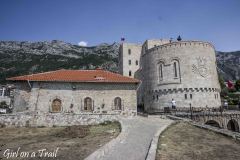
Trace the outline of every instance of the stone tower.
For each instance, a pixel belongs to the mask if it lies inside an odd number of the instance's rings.
[[[138,104],[143,104],[146,112],[157,112],[162,110],[166,107],[171,107],[171,102],[173,98],[176,102],[177,108],[189,108],[190,104],[193,107],[218,107],[221,105],[220,96],[220,87],[216,67],[215,50],[211,43],[199,41],[183,41],[171,42],[168,40],[148,40],[142,45],[141,53],[138,58],[140,63],[136,72],[134,72],[135,77],[142,81],[138,89]],[[130,66],[125,66],[126,63],[122,63],[123,76],[124,74],[124,70],[128,71]],[[123,49],[120,53],[122,59],[126,58]],[[123,44],[122,48],[124,48]]]
[[[139,63],[141,52],[142,46],[141,44],[123,43],[120,45],[119,52],[119,73],[125,76],[132,77],[134,77],[135,72],[139,69]]]

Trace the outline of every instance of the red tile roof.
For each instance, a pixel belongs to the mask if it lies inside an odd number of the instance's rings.
[[[62,70],[53,71],[35,74],[29,75],[7,78],[7,80],[16,81],[36,81],[55,82],[94,82],[117,83],[137,83],[140,81],[139,80],[114,73],[100,69],[92,70],[66,70],[62,69]]]

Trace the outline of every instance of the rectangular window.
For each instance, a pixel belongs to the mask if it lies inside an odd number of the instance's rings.
[[[129,71],[129,75],[131,78],[132,74],[131,71]]]
[[[138,60],[136,60],[136,65],[138,65]]]
[[[131,55],[131,49],[128,49],[128,54]]]
[[[129,65],[131,65],[131,60],[129,60]]]
[[[190,94],[190,99],[192,99],[192,94]]]
[[[185,94],[185,99],[187,99],[187,94]]]

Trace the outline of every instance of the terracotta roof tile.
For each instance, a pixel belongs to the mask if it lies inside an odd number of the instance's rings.
[[[14,81],[37,81],[56,82],[94,82],[117,83],[137,83],[140,81],[139,80],[120,75],[121,74],[114,73],[100,69],[95,69],[97,70],[60,70],[47,72],[29,75],[7,78],[7,80]]]

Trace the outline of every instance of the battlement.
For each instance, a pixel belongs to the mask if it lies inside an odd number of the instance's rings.
[[[174,42],[173,42],[165,44],[158,46],[154,46],[156,47],[147,50],[146,54],[149,53],[153,52],[157,50],[162,50],[166,49],[164,50],[174,47],[183,47],[188,45],[191,46],[199,46],[213,48],[211,49],[215,50],[215,48],[211,43],[202,41],[176,41]],[[143,57],[145,55],[144,53]]]

